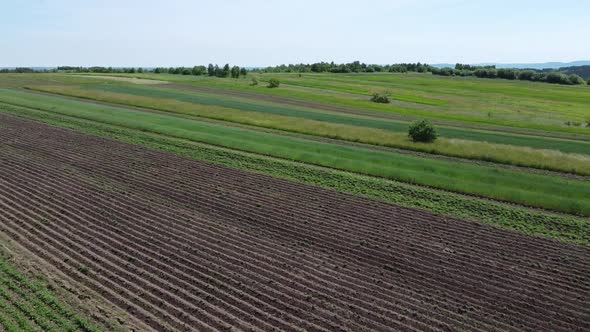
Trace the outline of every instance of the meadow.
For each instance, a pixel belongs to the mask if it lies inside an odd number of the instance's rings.
[[[84,98],[117,104],[147,108],[190,116],[214,119],[260,127],[343,140],[462,158],[495,162],[513,165],[590,175],[590,142],[581,140],[572,140],[543,137],[529,137],[518,134],[495,133],[444,127],[440,129],[441,138],[432,144],[415,143],[408,139],[407,132],[408,123],[365,116],[321,111],[289,105],[265,102],[254,98],[248,99],[189,91],[182,91],[162,87],[103,84],[98,85],[88,84],[80,87],[59,85],[27,86],[33,90]]]

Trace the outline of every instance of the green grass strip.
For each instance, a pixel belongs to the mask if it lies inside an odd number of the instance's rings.
[[[590,223],[589,219],[553,213],[436,190],[393,181],[268,157],[201,144],[150,133],[105,124],[22,107],[0,104],[0,112],[6,113],[97,136],[119,140],[127,143],[136,144],[176,154],[183,157],[247,171],[255,172],[289,180],[383,201],[389,203],[483,223],[529,235],[546,237],[568,243],[590,246]]]
[[[27,93],[17,92],[8,98],[2,93],[0,99],[19,105],[104,123],[139,130],[276,157],[348,171],[458,192],[472,194],[537,207],[581,215],[590,215],[590,182],[489,167],[460,162],[432,159],[377,150],[325,143],[239,128],[207,123],[160,114],[135,111],[85,103],[53,97],[32,95]]]
[[[147,86],[111,84],[89,84],[81,86],[87,90],[106,91],[162,99],[170,99],[204,105],[226,107],[245,111],[294,117],[330,123],[385,130],[398,133],[406,134],[409,126],[408,122],[341,114],[337,114],[290,106],[266,103],[248,99],[192,92],[186,92]],[[437,130],[441,137],[509,145],[529,147],[539,149],[550,149],[570,153],[590,154],[590,142],[547,138],[543,137],[480,131],[438,126]],[[130,102],[129,105],[138,106],[148,106]],[[163,109],[155,104],[152,108]],[[68,94],[66,89],[63,94]]]

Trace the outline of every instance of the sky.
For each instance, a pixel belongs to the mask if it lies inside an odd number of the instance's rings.
[[[590,0],[491,0],[487,1],[471,0],[356,0],[215,0],[0,0],[0,67],[69,65],[78,66],[189,66],[212,63],[228,63],[244,66],[259,66],[326,61],[343,62],[359,61],[380,64],[405,62],[442,63],[473,63],[496,62],[503,63],[590,60]]]

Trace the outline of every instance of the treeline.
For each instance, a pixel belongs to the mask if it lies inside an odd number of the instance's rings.
[[[438,68],[427,64],[417,63],[404,63],[387,65],[367,64],[355,61],[350,63],[338,64],[331,62],[321,62],[309,64],[294,64],[274,66],[258,69],[255,70],[259,72],[277,73],[281,72],[292,73],[307,73],[311,72],[316,73],[355,73],[364,72],[368,73],[377,72],[393,72],[398,73],[413,72],[417,72],[421,73],[430,72],[435,75],[446,76],[473,76],[481,78],[488,78],[492,79],[496,78],[512,80],[523,80],[572,85],[586,84],[585,80],[577,74],[566,74],[559,71],[551,71],[508,69],[498,69],[493,66],[476,66],[465,64],[456,64],[454,68]]]
[[[567,75],[575,74],[580,76],[586,80],[587,82],[590,81],[590,65],[585,65],[581,66],[578,66],[562,67],[557,70]],[[544,72],[549,70],[545,69]]]
[[[246,68],[241,68],[238,66],[231,66],[227,64],[222,67],[217,65],[209,64],[208,66],[178,67],[134,68],[135,67],[124,68],[102,67],[81,67],[63,66],[57,67],[57,71],[65,72],[88,73],[149,73],[162,74],[160,73],[183,75],[190,75],[199,76],[203,75],[219,77],[227,77],[238,78],[241,76],[246,76],[248,72]]]
[[[385,72],[400,73],[413,72],[424,73],[429,72],[435,75],[446,76],[473,76],[481,78],[495,79],[522,80],[570,85],[582,85],[587,83],[577,72],[586,73],[590,66],[584,66],[578,71],[577,67],[560,68],[560,70],[543,70],[504,68],[498,69],[494,66],[476,66],[457,63],[454,68],[439,68],[426,64],[418,63],[405,63],[385,65],[367,64],[355,61],[350,63],[338,64],[331,62],[321,62],[309,64],[292,64],[253,69],[257,72],[279,73],[283,72],[288,73],[361,73]],[[207,67],[203,66],[186,67],[128,68],[102,67],[98,66],[86,67],[61,66],[56,69],[39,70],[23,67],[8,69],[0,69],[0,73],[64,72],[91,73],[161,73],[185,75],[240,78],[248,75],[248,69],[226,64],[222,67],[210,63]]]
[[[566,74],[559,71],[524,69],[504,68],[498,69],[493,66],[474,66],[462,64],[456,64],[454,68],[434,68],[430,71],[435,75],[448,76],[473,76],[481,78],[496,79],[496,78],[512,80],[523,80],[539,82],[544,82],[556,84],[575,85],[581,85],[586,84],[585,80],[577,74]]]
[[[27,73],[46,72],[55,72],[55,70],[38,69],[34,69],[29,67],[17,67],[15,68],[4,68],[0,69],[0,73]]]
[[[361,63],[358,61],[354,61],[354,62],[342,64],[336,64],[333,62],[322,62],[310,64],[294,64],[274,66],[264,68],[256,69],[256,71],[274,73],[285,72],[289,73],[292,72],[303,73],[307,72],[322,73],[326,72],[333,73],[347,73],[370,72],[398,72],[402,73],[407,72],[429,72],[433,67],[426,64],[416,63],[406,63],[387,65],[369,64]]]

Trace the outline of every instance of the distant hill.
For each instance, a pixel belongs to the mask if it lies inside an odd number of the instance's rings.
[[[557,69],[566,67],[581,66],[590,66],[590,61],[584,60],[585,61],[563,62],[557,62],[535,63],[484,63],[472,64],[478,66],[485,66],[494,65],[498,68],[502,68],[535,69],[539,70],[546,69]],[[433,64],[432,66],[436,67],[441,68],[447,67],[454,68],[455,64],[440,63],[442,64]]]

